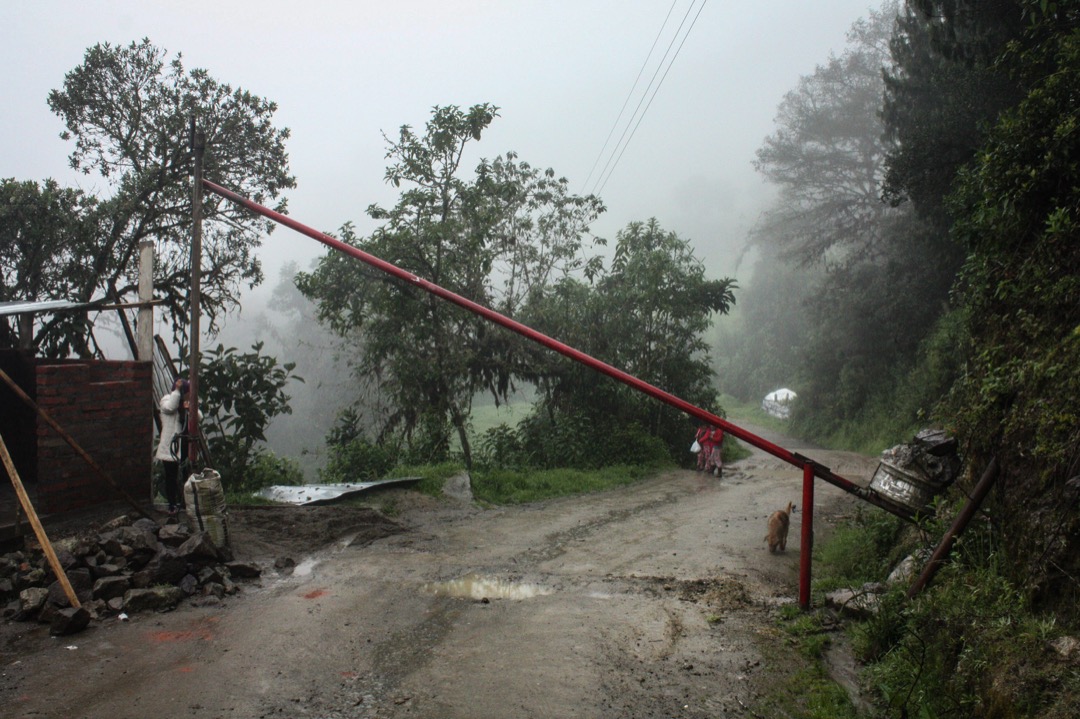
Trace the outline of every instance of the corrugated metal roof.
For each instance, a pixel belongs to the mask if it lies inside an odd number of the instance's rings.
[[[52,301],[38,301],[40,302],[26,301],[17,302],[13,301],[5,302],[0,302],[0,315],[7,315],[20,314],[30,312],[45,312],[66,309],[74,309],[83,306],[83,303],[74,302],[62,300],[54,300]]]

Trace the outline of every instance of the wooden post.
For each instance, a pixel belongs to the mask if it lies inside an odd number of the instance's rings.
[[[912,599],[928,585],[949,555],[957,537],[962,534],[989,492],[998,476],[999,464],[995,455],[987,467],[963,508],[943,537],[935,551],[919,576],[909,589],[906,595],[907,599]]]
[[[18,498],[31,524],[51,567],[68,599],[72,607],[79,609],[81,605],[36,513],[18,474],[1,435],[0,438],[0,457],[14,486]]]
[[[141,361],[152,361],[153,355],[153,318],[154,314],[151,302],[153,298],[153,280],[154,246],[153,241],[142,241],[140,245],[140,254],[138,295],[140,304],[137,317],[137,338],[138,354],[137,359]]]
[[[187,433],[190,438],[198,435],[198,376],[201,359],[200,350],[201,259],[202,239],[203,162],[205,147],[205,134],[196,130],[196,121],[193,114],[190,122],[191,140],[194,162],[194,178],[192,192],[192,219],[191,272],[190,306],[191,312],[190,331],[189,392],[190,404]],[[189,442],[189,455],[193,468],[197,465],[199,458],[199,443]]]
[[[19,349],[26,351],[32,351],[34,348],[34,336],[33,332],[34,326],[34,315],[32,311],[18,314],[19,345]]]

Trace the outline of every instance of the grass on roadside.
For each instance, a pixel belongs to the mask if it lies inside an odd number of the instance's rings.
[[[805,613],[793,604],[781,608],[777,622],[777,631],[760,634],[758,643],[769,669],[769,681],[757,703],[757,709],[766,711],[766,716],[783,716],[804,719],[856,719],[858,714],[844,689],[829,677],[822,657],[830,642],[829,633],[822,624],[821,615],[815,612]]]
[[[720,397],[720,402],[727,415],[727,419],[735,424],[745,423],[750,424],[780,433],[790,433],[789,422],[766,413],[758,402],[742,402],[732,396],[725,394]]]
[[[563,469],[539,470],[514,470],[496,469],[475,471],[472,476],[472,489],[477,500],[496,505],[527,503],[556,497],[600,491],[630,484],[655,474],[659,468],[655,466],[614,466],[595,470]]]

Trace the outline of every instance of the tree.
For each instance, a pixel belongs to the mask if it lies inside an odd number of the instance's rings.
[[[0,301],[69,300],[78,288],[92,281],[89,268],[83,261],[82,251],[99,235],[101,218],[96,200],[78,190],[62,188],[52,179],[42,183],[7,179],[0,182]],[[7,317],[0,317],[0,347],[21,347],[27,350],[39,345],[45,354],[54,355],[61,349],[52,345],[60,333],[35,335],[30,320],[32,315],[22,315],[19,324],[12,324]],[[65,335],[87,335],[89,331],[86,315],[61,312],[54,321]]]
[[[480,304],[512,313],[536,286],[554,273],[576,268],[588,226],[603,208],[596,198],[571,196],[565,179],[557,179],[551,171],[540,173],[510,154],[493,162],[480,160],[472,180],[462,177],[462,161],[468,143],[478,140],[497,115],[496,107],[483,103],[465,111],[453,106],[435,108],[422,134],[404,125],[395,140],[388,140],[386,181],[403,191],[394,208],[369,207],[367,214],[383,223],[367,240],[356,236],[351,225],[341,228],[342,239],[380,258]],[[297,284],[306,295],[318,301],[320,316],[342,335],[359,330],[364,338],[358,370],[378,382],[391,404],[387,417],[381,418],[382,434],[397,431],[424,442],[430,460],[448,452],[450,432],[456,430],[467,464],[472,460],[466,425],[472,398],[478,391],[490,391],[497,399],[506,397],[520,361],[520,342],[462,309],[387,276],[381,275],[342,255],[330,253],[313,273],[300,273]]]
[[[1015,79],[996,61],[1009,43],[1018,39],[1023,30],[1021,3],[1016,0],[907,0],[891,44],[892,64],[885,74],[885,91],[882,118],[891,144],[884,195],[895,205],[909,199],[922,219],[930,223],[943,238],[951,222],[944,202],[959,168],[970,161],[999,112],[1021,99]]]
[[[379,416],[376,401],[378,397],[370,383],[358,381],[350,369],[351,359],[362,342],[362,337],[341,338],[317,320],[317,306],[297,289],[295,281],[299,266],[290,261],[282,267],[265,313],[260,313],[248,327],[251,333],[247,342],[263,341],[269,352],[278,356],[303,358],[304,392],[296,395],[290,401],[293,411],[289,417],[280,416],[266,430],[267,441],[279,452],[298,459],[308,477],[314,480],[317,466],[326,458],[323,447],[341,412],[347,408],[361,407],[363,417]],[[366,430],[374,429],[369,418]]]
[[[879,200],[888,145],[883,141],[879,115],[882,92],[882,71],[889,58],[888,43],[895,3],[888,3],[882,10],[854,23],[848,36],[850,47],[842,56],[831,56],[826,64],[818,66],[813,73],[800,79],[796,88],[786,94],[777,111],[776,128],[757,152],[756,169],[781,190],[781,199],[754,233],[757,241],[771,244],[800,264],[818,263],[839,266],[876,258],[881,252],[890,217],[897,213]]]
[[[164,52],[145,39],[125,47],[99,44],[87,50],[82,64],[66,74],[62,89],[51,91],[47,103],[67,127],[61,137],[76,143],[69,160],[73,169],[103,178],[111,195],[99,198],[100,228],[81,239],[67,267],[77,279],[67,289],[64,298],[81,303],[104,297],[113,302],[133,299],[137,292],[137,249],[141,240],[154,240],[156,252],[155,287],[178,338],[187,330],[191,218],[191,166],[189,119],[194,116],[207,141],[205,175],[265,205],[295,184],[283,145],[290,132],[272,126],[276,104],[217,81],[201,68],[185,71],[179,55],[166,64]],[[205,201],[202,278],[203,306],[211,335],[217,330],[223,312],[238,302],[237,292],[242,284],[253,286],[262,281],[261,266],[255,254],[262,232],[270,232],[274,225],[211,195]],[[58,316],[47,321],[35,341],[53,356],[93,354],[93,325]]]
[[[523,316],[526,323],[572,346],[698,406],[719,412],[707,346],[702,337],[714,314],[726,314],[734,303],[734,279],[709,280],[690,244],[652,219],[646,222],[633,222],[619,232],[610,271],[595,266],[594,285],[569,276],[535,297]],[[684,414],[613,380],[598,378],[595,371],[547,352],[532,358],[531,379],[537,383],[541,394],[541,412],[553,422],[585,420],[580,431],[588,441],[603,442],[606,432],[633,424],[663,441],[674,456],[685,455],[686,421]]]
[[[279,364],[276,358],[262,354],[263,344],[257,341],[248,353],[239,353],[236,348],[220,345],[207,351],[201,364],[200,385],[206,411],[202,424],[216,467],[231,490],[237,491],[246,486],[250,469],[259,455],[258,443],[266,441],[265,431],[275,416],[291,413],[290,398],[283,390],[289,381],[304,381],[293,373],[296,363]]]
[[[806,434],[822,437],[868,412],[873,403],[887,400],[895,379],[913,364],[919,347],[941,313],[960,255],[916,217],[910,206],[894,206],[882,201],[881,194],[891,142],[883,133],[880,111],[884,87],[882,73],[890,66],[890,42],[897,3],[890,3],[851,26],[848,49],[800,80],[796,89],[785,96],[777,115],[778,127],[758,152],[757,169],[782,190],[779,202],[752,233],[766,260],[758,264],[743,303],[749,321],[743,334],[753,339],[740,350],[741,361],[749,366],[732,372],[733,381],[753,377],[798,388],[800,398],[793,423]],[[777,348],[783,340],[795,344]]]

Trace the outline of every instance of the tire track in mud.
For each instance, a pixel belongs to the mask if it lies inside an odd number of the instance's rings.
[[[644,513],[677,503],[680,498],[676,492],[670,492],[661,497],[626,508],[611,510],[586,522],[567,529],[545,535],[545,546],[529,549],[516,556],[524,565],[533,565],[553,560],[565,554],[568,544],[582,541],[595,534],[601,529],[633,518]]]

